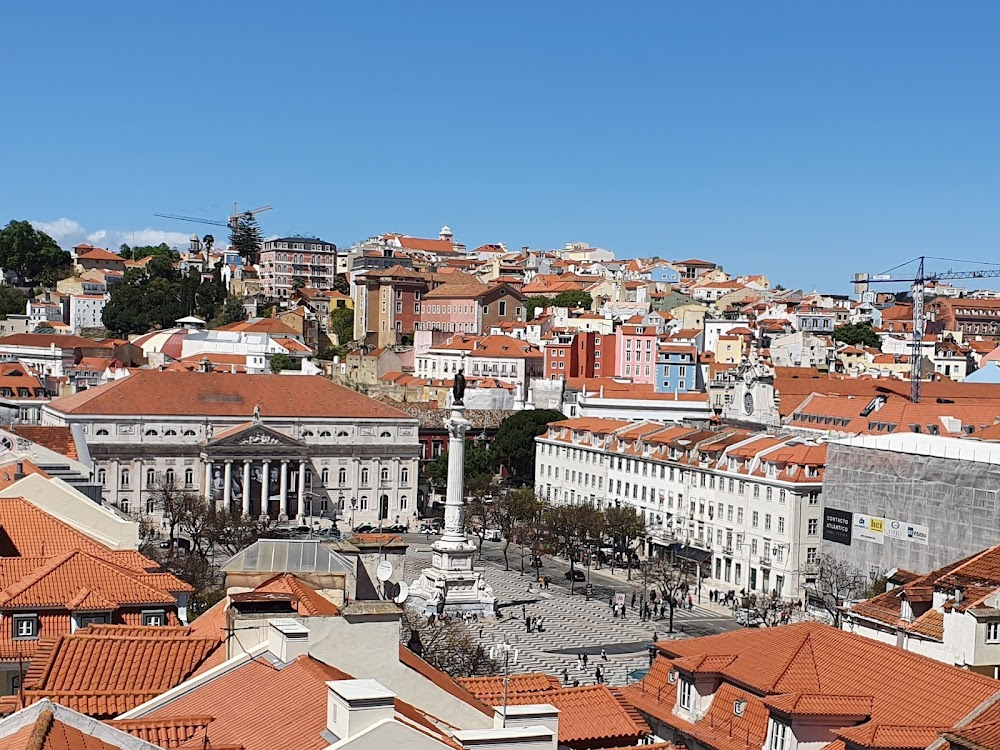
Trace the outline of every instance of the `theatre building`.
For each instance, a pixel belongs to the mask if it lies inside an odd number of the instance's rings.
[[[44,409],[43,424],[69,426],[88,450],[96,482],[103,486],[103,500],[134,516],[160,521],[155,492],[166,485],[207,496],[221,506],[241,508],[247,515],[294,519],[343,516],[356,523],[415,523],[417,508],[417,465],[420,449],[415,418],[319,376],[267,375],[139,370],[128,377],[51,402]]]

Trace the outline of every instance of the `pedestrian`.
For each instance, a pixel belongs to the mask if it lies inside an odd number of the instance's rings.
[[[689,610],[693,610],[693,599],[691,594],[689,592],[687,599],[688,608]]]
[[[563,682],[564,684],[568,684],[569,680],[568,670],[564,667],[562,671],[562,676]]]
[[[522,617],[523,619],[527,619],[526,611],[526,607],[523,603],[522,606]]]
[[[652,640],[654,644],[658,639],[657,634],[658,633],[654,630],[652,634]]]
[[[586,668],[588,664],[588,655],[585,653],[583,653],[583,658],[582,656],[583,664],[584,668]]]
[[[601,659],[604,661],[608,661],[608,659],[605,648],[601,648],[601,653],[600,651]]]
[[[530,633],[531,631],[531,618],[526,616],[525,621],[526,632]]]
[[[544,632],[543,624],[544,618],[539,616],[536,627],[539,633]]]
[[[604,680],[603,679],[603,675],[600,667],[597,667],[595,671],[595,679],[598,684],[602,684]]]
[[[479,637],[481,640],[483,636],[484,626],[481,625],[479,628]]]
[[[630,605],[632,609],[635,609],[636,603],[636,595],[634,591],[631,596],[631,605]]]

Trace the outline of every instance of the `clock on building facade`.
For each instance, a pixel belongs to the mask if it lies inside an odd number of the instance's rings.
[[[743,404],[745,413],[748,415],[752,415],[754,412],[754,400],[752,392],[747,391],[744,395]]]

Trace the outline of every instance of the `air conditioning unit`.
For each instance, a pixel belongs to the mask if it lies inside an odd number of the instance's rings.
[[[672,670],[668,673],[668,684],[675,684],[677,679],[677,675],[676,671]]]

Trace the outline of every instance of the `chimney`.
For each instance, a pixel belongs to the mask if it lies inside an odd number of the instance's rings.
[[[341,740],[351,738],[380,721],[393,718],[395,694],[374,679],[352,679],[326,682],[328,689],[327,714],[327,730]]]
[[[481,730],[460,730],[453,733],[455,739],[467,750],[495,750],[515,747],[519,750],[552,750],[558,746],[557,738],[550,729],[543,726],[519,727],[511,727],[497,728]]]
[[[268,644],[269,651],[279,660],[283,663],[288,663],[301,656],[308,654],[309,629],[302,625],[299,621],[289,618],[277,618],[269,621]]]
[[[559,709],[550,704],[540,703],[542,704],[507,706],[505,710],[502,706],[494,707],[494,729],[500,729],[504,727],[504,713],[506,713],[506,728],[537,729],[541,728],[552,731],[551,750],[557,750],[558,740]]]
[[[23,462],[19,461],[16,464],[16,470],[14,476],[15,481],[16,481],[25,477],[24,467]]]

